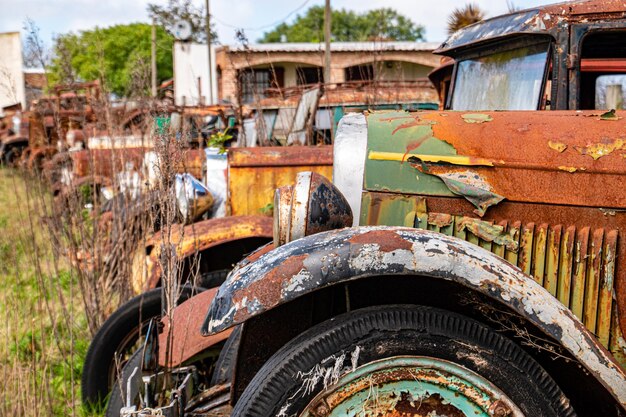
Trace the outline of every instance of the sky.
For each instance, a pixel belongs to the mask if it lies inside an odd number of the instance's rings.
[[[22,31],[26,18],[32,19],[40,30],[40,35],[47,47],[51,46],[54,35],[87,29],[134,22],[149,22],[146,7],[149,2],[163,4],[167,0],[0,0],[0,32]],[[221,44],[235,44],[235,28],[244,28],[245,32],[252,43],[261,37],[263,33],[282,21],[292,22],[298,14],[303,14],[311,5],[323,5],[324,0],[210,0],[210,9]],[[331,0],[331,6],[360,12],[383,7],[392,7],[415,22],[425,27],[426,40],[432,42],[440,42],[446,39],[446,18],[452,10],[471,1],[487,12],[488,16],[495,16],[507,12],[507,2],[503,0],[366,0]],[[526,8],[542,4],[555,3],[555,0],[511,0],[516,7]],[[198,6],[204,5],[204,0],[194,0]]]

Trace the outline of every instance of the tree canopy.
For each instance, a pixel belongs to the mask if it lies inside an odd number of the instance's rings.
[[[336,9],[332,11],[331,25],[332,41],[416,41],[424,39],[424,27],[416,24],[405,16],[390,8],[380,8],[360,14],[343,9]],[[304,15],[298,15],[293,23],[289,24],[283,23],[279,25],[271,31],[265,33],[259,42],[263,43],[276,42],[322,42],[324,38],[324,6],[313,6],[307,10]]]
[[[135,23],[124,25],[117,25],[105,28],[99,28],[61,35],[55,39],[53,59],[50,69],[52,83],[66,83],[78,80],[85,81],[100,80],[107,89],[119,96],[128,96],[134,93],[144,93],[150,84],[151,24]],[[157,79],[161,81],[172,77],[173,71],[172,53],[173,37],[161,28],[157,26]]]
[[[157,23],[165,29],[168,33],[173,34],[173,28],[176,23],[182,20],[187,21],[191,27],[191,40],[197,42],[206,43],[205,18],[205,11],[204,7],[195,7],[193,0],[168,0],[167,5],[152,4],[148,4],[148,12],[151,18],[155,19]],[[211,43],[216,43],[217,39],[217,35],[211,26]]]

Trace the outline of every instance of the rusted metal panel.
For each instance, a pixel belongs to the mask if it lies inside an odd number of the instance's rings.
[[[272,219],[266,216],[233,216],[202,221],[185,226],[174,225],[167,239],[175,248],[178,259],[185,259],[194,254],[227,242],[253,237],[260,237],[269,239],[273,238]],[[145,246],[154,248],[147,257],[140,253],[135,258],[133,264],[132,285],[135,292],[140,293],[148,289],[156,287],[161,277],[161,266],[159,261],[161,250],[161,246],[164,241],[163,232],[159,231],[152,236]],[[140,252],[145,251],[142,247]]]
[[[294,184],[298,172],[310,171],[318,173],[328,178],[332,176],[332,146],[317,147],[295,146],[288,147],[235,148],[229,152],[229,172],[228,179],[230,215],[257,215],[272,204],[276,188]]]
[[[172,368],[180,365],[202,351],[225,341],[233,331],[230,329],[209,337],[202,337],[198,331],[206,312],[206,307],[214,299],[217,289],[209,289],[192,297],[173,309],[171,313],[162,319],[163,330],[159,335],[159,355],[158,362],[160,366]]]
[[[368,155],[365,165],[365,189],[372,191],[385,191],[406,194],[449,196],[460,195],[474,203],[480,216],[504,199],[509,201],[594,207],[626,208],[626,189],[604,186],[609,183],[624,182],[623,156],[626,142],[625,131],[626,113],[618,113],[619,120],[603,121],[599,113],[590,111],[576,112],[553,111],[549,112],[486,112],[480,114],[489,117],[480,123],[468,123],[463,112],[421,112],[417,113],[395,112],[374,112],[367,117],[368,131]],[[563,152],[550,148],[549,143],[559,142],[566,147]],[[564,171],[560,167],[576,167],[574,172]],[[493,137],[510,138],[502,141],[492,141]],[[422,154],[430,158],[419,159]]]
[[[263,147],[241,148],[233,148],[229,150],[228,155],[229,167],[275,167],[290,166],[294,167],[303,166],[313,166],[317,165],[328,166],[333,164],[333,146],[294,146],[292,147]]]
[[[89,175],[95,175],[112,178],[117,173],[126,169],[127,164],[131,164],[134,170],[138,170],[141,168],[144,155],[147,150],[144,148],[128,148],[124,149],[108,149],[86,150],[74,152],[70,153],[73,163],[73,172],[76,178],[83,177]]]
[[[456,50],[472,45],[486,42],[505,37],[522,34],[547,34],[556,35],[556,30],[561,27],[566,30],[569,25],[581,22],[610,18],[617,19],[626,17],[623,0],[577,0],[556,4],[542,6],[499,16],[471,25],[456,32],[445,41],[434,53],[439,54],[453,55]]]
[[[203,327],[203,333],[209,334],[221,331],[270,309],[327,286],[376,274],[412,275],[417,281],[422,276],[453,281],[505,304],[532,322],[569,351],[618,400],[622,407],[626,407],[626,374],[595,338],[569,310],[532,279],[500,258],[472,244],[431,231],[408,228],[378,226],[353,228],[316,234],[289,243],[263,255],[255,262],[246,264],[232,273],[219,291],[210,309]]]

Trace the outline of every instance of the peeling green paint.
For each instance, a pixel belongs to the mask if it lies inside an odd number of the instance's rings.
[[[498,245],[503,245],[508,251],[517,252],[519,248],[519,245],[517,241],[517,232],[514,230],[506,232],[504,227],[500,225],[496,225],[486,221],[465,217],[457,224],[457,228],[461,230],[466,230],[472,233],[487,242],[492,242]]]

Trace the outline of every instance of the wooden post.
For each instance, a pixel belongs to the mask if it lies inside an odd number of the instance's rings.
[[[324,62],[324,83],[331,83],[331,53],[330,49],[331,33],[331,13],[330,0],[325,0],[324,28],[325,49]]]
[[[152,97],[157,97],[157,73],[156,50],[156,23],[154,17],[152,21],[151,42],[151,89]]]
[[[209,0],[205,0],[206,13],[205,26],[206,35],[207,41],[208,63],[208,94],[207,96],[209,105],[214,104],[213,97],[212,67],[211,46],[211,36],[210,19],[210,15]]]

